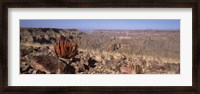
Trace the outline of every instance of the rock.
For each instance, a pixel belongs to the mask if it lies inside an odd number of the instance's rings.
[[[180,74],[180,64],[171,63],[169,66],[170,67],[170,71],[174,71],[174,73],[176,73]]]
[[[124,65],[123,64],[120,68],[120,72],[124,74],[136,74],[136,73],[133,67],[130,66],[128,67]]]
[[[28,72],[30,74],[35,70],[33,69],[29,69]]]
[[[80,58],[73,58],[71,62],[80,62]]]
[[[20,69],[21,71],[25,71],[28,67],[28,66],[24,64],[20,64]]]
[[[176,74],[180,74],[180,64],[172,63],[166,63],[165,62],[164,67],[167,71],[172,71],[170,73],[174,72],[173,73],[173,74],[176,73]]]
[[[95,59],[89,58],[88,63],[89,66],[93,68],[97,65],[94,64],[97,62]]]
[[[130,74],[142,74],[143,72],[143,70],[141,66],[139,65],[133,65],[135,66],[131,65],[133,66],[127,66],[123,65],[120,67],[120,71],[121,73]]]
[[[62,63],[55,57],[42,55],[41,56],[37,56],[33,57],[33,61],[32,59],[31,64],[34,69],[46,72],[47,74],[54,73],[58,73],[58,72],[60,69],[59,63]]]
[[[106,66],[112,67],[113,66],[113,62],[115,62],[111,60],[107,60]]]
[[[141,66],[140,65],[136,65],[134,66],[135,68],[134,67],[136,74],[143,74],[143,70]]]
[[[69,74],[75,74],[77,71],[77,67],[75,70],[76,64],[72,63],[70,66],[70,64],[66,64],[65,69],[64,67],[64,72],[62,73]]]
[[[28,46],[20,46],[20,56],[22,57],[29,54],[33,52],[33,47],[32,46],[26,47]]]
[[[96,55],[95,58],[95,60],[99,61],[103,60],[102,59],[100,55]]]
[[[37,70],[33,70],[32,74],[36,74],[37,72]]]
[[[46,74],[46,72],[38,70],[36,73],[37,74]]]
[[[122,55],[121,58],[121,60],[126,60],[127,59],[126,55]]]
[[[79,70],[79,72],[84,72],[86,70],[84,65],[82,65],[84,64],[80,62],[76,62]]]
[[[104,65],[106,65],[107,60],[103,60],[101,63]]]
[[[21,64],[20,67],[20,73],[32,74],[31,73],[33,72],[29,70],[33,70],[34,69],[30,66],[24,66],[23,68]]]
[[[41,47],[35,47],[33,50],[36,52],[41,52]]]

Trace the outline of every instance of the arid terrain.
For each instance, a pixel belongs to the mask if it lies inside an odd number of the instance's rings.
[[[21,74],[180,74],[180,31],[170,31],[148,30],[95,30],[88,32],[82,32],[76,29],[67,29],[45,28],[20,28],[20,70]],[[65,46],[60,46],[61,41],[57,40],[62,36],[69,36],[69,40],[77,40],[77,43],[73,42],[77,45],[77,52],[74,56],[72,55],[68,58],[62,58],[58,52]],[[67,55],[67,52],[63,54]],[[72,49],[75,51],[75,48]]]

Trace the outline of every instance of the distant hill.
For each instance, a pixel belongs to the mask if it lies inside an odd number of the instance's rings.
[[[49,28],[20,28],[20,42],[23,43],[29,42],[30,43],[41,43],[41,44],[43,43],[50,44],[54,43],[57,37],[61,35],[64,36],[66,36],[68,34],[76,36],[77,34],[77,36],[85,33],[83,32],[81,32],[77,29],[65,29]]]

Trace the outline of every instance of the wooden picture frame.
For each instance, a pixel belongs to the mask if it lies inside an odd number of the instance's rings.
[[[161,94],[159,93],[166,94],[196,94],[200,93],[200,64],[197,64],[200,62],[198,58],[199,58],[199,51],[200,53],[199,46],[200,44],[198,35],[199,36],[200,36],[199,29],[199,24],[200,22],[198,16],[199,18],[200,2],[197,0],[167,0],[169,1],[161,0],[132,0],[134,1],[128,0],[83,0],[85,1],[78,0],[72,1],[74,0],[69,0],[63,1],[65,0],[51,1],[33,0],[29,1],[15,0],[11,0],[7,1],[5,0],[0,4],[2,4],[1,23],[2,21],[1,40],[1,56],[0,75],[1,82],[0,80],[1,87],[0,89],[3,94],[25,94],[29,93],[34,94],[52,93],[53,94],[57,93],[61,94],[68,93],[103,93],[101,92],[108,93],[113,93],[111,92],[120,93],[125,93],[148,94]],[[151,86],[94,86],[96,87],[88,86],[65,86],[67,87],[61,86],[62,87],[50,86],[46,87],[32,86],[27,87],[25,86],[8,86],[8,45],[8,8],[61,8],[59,7],[66,8],[192,8],[192,43],[192,56],[192,61],[193,65],[192,70],[192,86],[163,86],[159,87]]]

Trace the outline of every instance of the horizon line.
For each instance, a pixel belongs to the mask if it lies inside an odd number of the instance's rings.
[[[180,31],[180,29],[86,29],[72,28],[64,28],[50,27],[19,27],[22,28],[39,28],[44,29],[42,28],[56,29],[74,29],[82,31],[86,31],[99,30],[125,30],[129,31],[134,30],[162,30],[165,31],[163,30],[168,31],[173,31],[171,30],[176,31]]]

